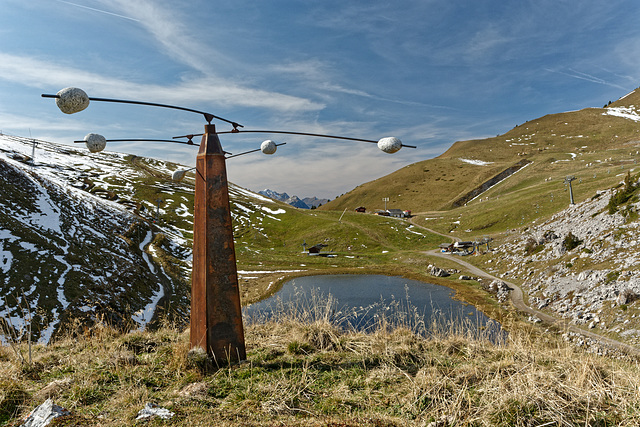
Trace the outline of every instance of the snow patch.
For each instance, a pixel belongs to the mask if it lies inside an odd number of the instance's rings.
[[[618,100],[620,100],[624,99],[635,92],[635,90],[632,91],[623,96]]]
[[[64,285],[66,281],[66,275],[71,271],[73,267],[65,260],[63,256],[58,255],[53,257],[59,262],[65,265],[66,269],[60,276],[58,279],[57,296],[58,300],[62,306],[63,310],[67,308],[69,304],[64,294]]]
[[[470,164],[474,165],[483,166],[488,165],[494,163],[492,162],[488,162],[480,160],[472,159],[459,158],[460,161]]]
[[[3,273],[7,273],[10,269],[13,261],[13,256],[12,252],[4,250],[4,241],[13,242],[18,238],[11,234],[8,230],[0,230],[0,268]]]
[[[151,242],[153,235],[151,231],[148,231],[146,236],[142,243],[141,242],[139,247],[142,253],[143,258],[146,262],[148,266],[150,271],[154,274],[156,273],[156,270],[150,259],[148,255],[145,251],[145,247]]]
[[[407,231],[411,233],[419,235],[424,237],[425,235],[419,232],[413,230],[413,226],[410,226],[406,228],[406,232]]]
[[[286,213],[286,210],[279,208],[281,209],[274,210],[267,207],[261,207],[262,210],[271,214],[281,214]]]
[[[610,115],[629,119],[640,123],[640,116],[635,110],[632,105],[631,107],[617,107],[607,108],[605,113],[602,115]]]
[[[237,208],[249,214],[252,214],[254,211],[251,209],[235,201],[234,206]]]

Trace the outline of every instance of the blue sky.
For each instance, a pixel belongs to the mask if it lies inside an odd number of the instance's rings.
[[[202,132],[204,120],[195,114],[149,107],[94,103],[82,113],[68,116],[58,111],[53,100],[39,97],[69,86],[81,87],[92,97],[131,99],[178,105],[206,111],[242,124],[248,129],[266,129],[324,133],[376,140],[385,136],[396,136],[406,144],[419,146],[390,155],[380,152],[374,144],[269,135],[221,135],[223,147],[232,153],[257,148],[264,138],[288,143],[272,156],[255,154],[228,160],[229,180],[255,191],[267,188],[296,195],[332,198],[411,163],[441,155],[454,141],[494,136],[544,114],[601,106],[640,86],[640,4],[635,0],[484,0],[462,1],[440,0],[322,0],[206,1],[202,0],[0,0],[0,131],[67,144],[93,131],[110,139],[127,138],[169,139],[174,136]],[[113,143],[108,150],[148,156],[192,165],[197,151],[179,144]],[[218,130],[229,130],[225,123],[216,123]]]

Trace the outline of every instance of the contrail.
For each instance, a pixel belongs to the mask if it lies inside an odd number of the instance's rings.
[[[618,84],[612,83],[607,81],[591,75],[581,72],[569,68],[570,73],[558,70],[548,69],[550,68],[545,68],[546,71],[553,73],[559,74],[578,79],[584,80],[595,83],[609,86],[622,89],[626,89]]]
[[[63,0],[56,0],[59,2],[78,7],[110,15],[121,18],[126,19],[137,22],[141,22],[137,19],[136,19],[122,15],[90,7],[70,2]]]

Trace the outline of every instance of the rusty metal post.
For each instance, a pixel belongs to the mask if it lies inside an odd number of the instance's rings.
[[[196,161],[195,202],[194,217],[193,256],[190,334],[191,348],[201,347],[217,361],[240,360],[246,359],[246,354],[240,300],[226,170],[225,157],[214,125],[207,124]]]

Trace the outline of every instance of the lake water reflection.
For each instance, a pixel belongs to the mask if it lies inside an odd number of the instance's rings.
[[[343,327],[365,330],[379,324],[381,319],[393,326],[404,325],[421,334],[426,335],[430,333],[434,324],[445,329],[453,326],[457,331],[478,332],[492,339],[502,335],[499,324],[488,318],[473,306],[454,299],[454,291],[450,288],[395,276],[373,275],[321,275],[300,277],[285,283],[280,291],[272,297],[244,308],[244,316],[251,321],[261,321],[274,317],[285,316],[294,316],[309,321],[327,318]]]

